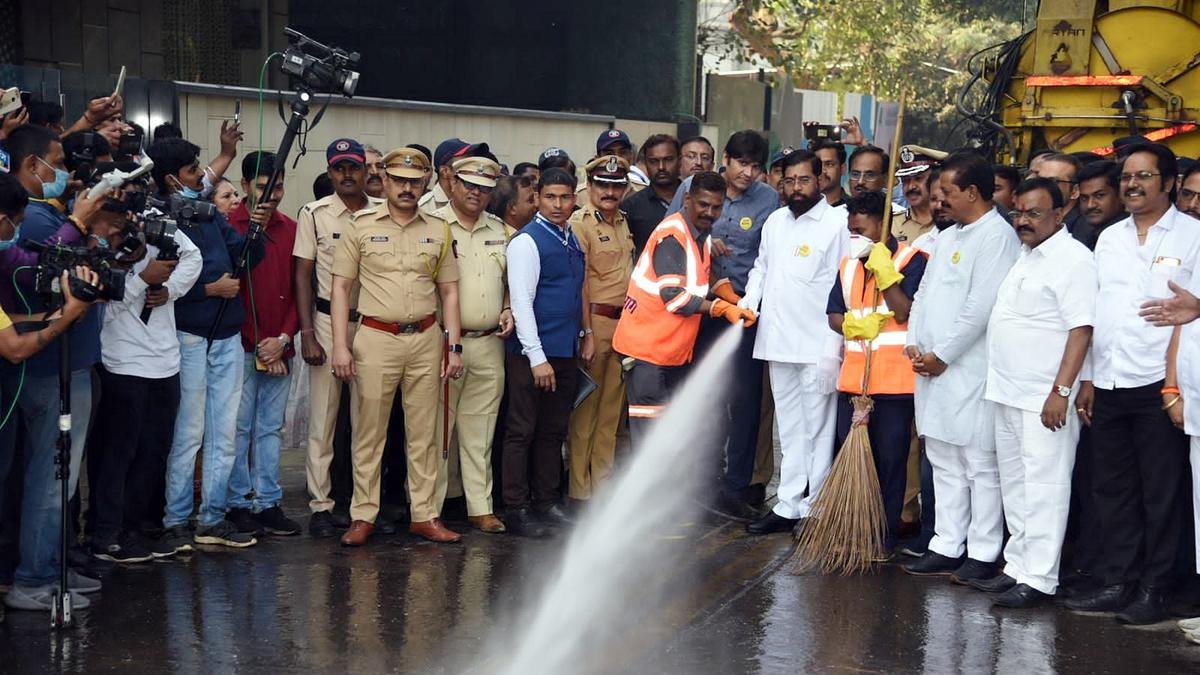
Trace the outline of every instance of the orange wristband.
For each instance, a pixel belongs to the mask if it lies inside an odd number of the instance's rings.
[[[1163,387],[1160,394],[1181,394],[1180,388],[1176,387]]]

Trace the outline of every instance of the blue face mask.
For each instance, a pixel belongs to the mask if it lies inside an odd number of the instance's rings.
[[[200,192],[192,188],[185,185],[181,185],[180,194],[184,197],[190,200],[196,200],[200,198],[201,194]]]
[[[10,248],[20,240],[21,223],[18,223],[14,226],[12,238],[8,240],[0,240],[0,252],[8,250]]]
[[[68,183],[69,175],[68,171],[61,169],[57,169],[50,165],[40,158],[37,159],[54,172],[55,178],[52,183],[42,182],[42,199],[55,199],[61,197],[65,192]]]

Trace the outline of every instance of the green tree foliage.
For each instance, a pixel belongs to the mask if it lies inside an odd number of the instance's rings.
[[[904,90],[908,102],[905,141],[935,147],[953,147],[964,142],[954,101],[968,77],[967,63],[972,54],[988,46],[1014,38],[1021,33],[1021,0],[978,2],[935,0],[881,0],[877,2],[846,2],[842,0],[738,0],[730,21],[742,48],[765,59],[790,75],[796,86],[831,91],[869,93],[882,100],[898,100]]]

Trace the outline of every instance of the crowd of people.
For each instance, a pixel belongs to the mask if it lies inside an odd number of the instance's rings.
[[[170,123],[155,129],[148,143],[123,118],[120,96],[97,97],[68,129],[54,105],[16,100],[0,97],[5,170],[0,175],[0,346],[0,505],[7,540],[0,564],[10,609],[49,610],[63,555],[74,606],[84,608],[110,568],[190,553],[198,546],[252,547],[261,537],[298,535],[306,528],[284,512],[280,468],[286,410],[298,356],[308,367],[307,532],[355,547],[401,528],[435,543],[457,542],[462,528],[538,538],[566,529],[613,475],[626,429],[635,452],[694,364],[728,330],[742,331],[727,387],[710,398],[720,431],[696,462],[712,470],[701,500],[756,535],[801,532],[841,445],[855,425],[868,427],[886,521],[884,561],[994,594],[999,607],[1030,608],[1058,594],[1073,611],[1113,611],[1122,623],[1143,624],[1194,611],[1196,548],[1188,435],[1200,435],[1200,364],[1194,272],[1200,253],[1200,166],[1138,136],[1122,139],[1104,154],[1039,151],[1024,168],[996,164],[974,151],[899,147],[894,192],[886,195],[892,159],[848,119],[843,137],[770,152],[768,137],[754,129],[731,133],[718,154],[708,139],[653,135],[638,144],[620,129],[606,130],[580,165],[559,147],[507,168],[486,143],[447,138],[431,150],[417,143],[383,152],[346,136],[330,143],[310,201],[293,218],[277,209],[286,191],[300,189],[271,152],[247,152],[231,179],[242,131],[233,123],[222,125],[220,153],[210,161]],[[65,515],[77,546],[60,550],[61,484],[56,475],[60,360],[70,368],[70,498],[87,475],[87,504]],[[84,264],[44,287],[45,265],[25,241],[108,252],[123,285]],[[112,169],[132,171],[142,155],[155,163],[148,177],[94,196],[90,187]],[[782,450],[777,499],[764,511],[773,476],[775,428]],[[1190,463],[1200,466],[1200,443],[1192,438]]]

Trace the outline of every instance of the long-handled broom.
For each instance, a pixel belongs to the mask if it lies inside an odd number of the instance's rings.
[[[797,547],[792,557],[796,574],[816,569],[823,573],[852,574],[867,571],[882,557],[886,520],[867,425],[874,401],[868,396],[873,348],[869,341],[863,341],[865,359],[862,394],[853,398],[854,415],[849,433],[832,466],[800,534]],[[891,215],[891,197],[894,186],[905,110],[905,95],[901,94],[888,174],[881,242],[886,242],[889,235]],[[874,294],[874,307],[879,305],[880,292],[877,287]]]

